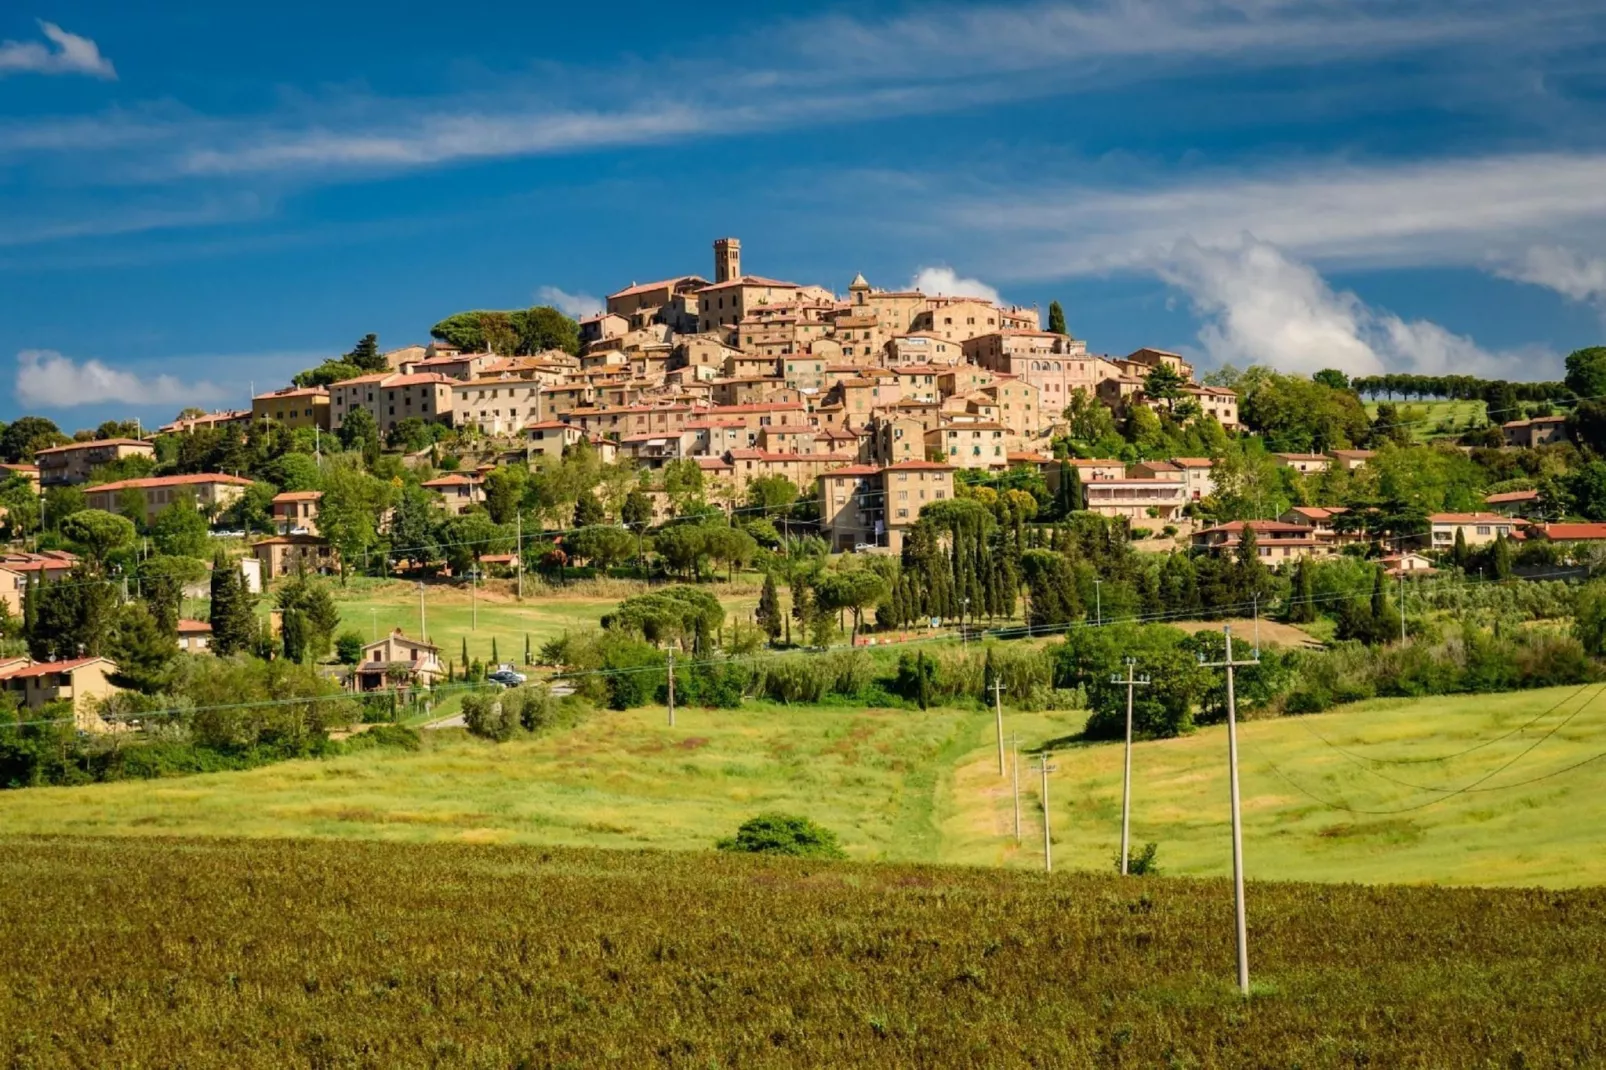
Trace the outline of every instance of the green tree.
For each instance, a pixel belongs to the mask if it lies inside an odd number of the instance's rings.
[[[606,510],[595,494],[589,491],[584,491],[578,496],[573,517],[573,526],[580,527],[602,524],[606,519]]]
[[[678,515],[683,515],[702,502],[704,491],[704,478],[702,470],[694,459],[668,461],[663,468],[663,486]]]
[[[97,564],[104,563],[110,555],[133,545],[136,535],[134,525],[128,518],[98,509],[86,509],[66,517],[60,525],[61,534],[76,546],[84,555]]]
[[[528,355],[554,349],[578,355],[580,346],[577,322],[551,306],[536,306],[521,312],[512,313],[510,319],[517,338],[517,350],[520,355]]]
[[[358,341],[352,351],[344,357],[345,362],[355,366],[365,373],[389,371],[389,365],[385,357],[379,350],[377,335],[370,333]]]
[[[630,490],[621,507],[621,518],[628,528],[636,535],[638,569],[642,564],[642,536],[650,525],[653,517],[653,510],[651,500],[639,486]]]
[[[63,522],[69,517],[88,508],[87,497],[83,490],[76,486],[55,486],[46,491],[44,495],[43,521],[45,529],[52,531],[61,531]]]
[[[391,552],[400,558],[404,558],[423,571],[432,571],[440,562],[443,556],[437,533],[447,515],[433,493],[417,484],[408,484],[400,492],[390,518],[389,533]]]
[[[1606,581],[1598,580],[1586,584],[1578,590],[1574,616],[1573,633],[1589,655],[1596,656],[1606,655]]]
[[[1174,412],[1177,402],[1183,398],[1183,387],[1188,384],[1179,373],[1170,366],[1163,363],[1154,367],[1145,377],[1144,393],[1150,399],[1164,402],[1168,412]]]
[[[1313,381],[1330,389],[1343,391],[1351,388],[1349,377],[1343,371],[1336,369],[1323,369],[1312,376]]]
[[[783,615],[776,583],[773,571],[766,572],[756,613],[756,622],[772,644],[781,636],[783,625]]]
[[[208,523],[192,499],[184,498],[171,503],[158,512],[151,525],[151,537],[157,553],[169,556],[205,558],[208,548]]]
[[[136,603],[130,603],[116,608],[112,613],[105,645],[105,652],[118,667],[114,682],[147,693],[153,693],[164,690],[170,682],[172,668],[178,652],[172,633],[167,631],[147,607]]]
[[[1566,358],[1564,383],[1579,399],[1599,399],[1606,395],[1606,347],[1597,346],[1576,350]]]
[[[391,501],[390,487],[375,477],[350,464],[342,463],[337,458],[331,460],[325,475],[325,489],[319,503],[318,528],[338,556],[342,586],[346,583],[349,570],[377,547],[380,520]]]
[[[815,603],[820,611],[827,613],[846,609],[853,614],[852,637],[855,642],[861,628],[863,613],[889,594],[888,582],[881,576],[866,569],[845,572],[822,572],[814,583]]]
[[[337,383],[357,378],[367,373],[364,369],[344,360],[328,360],[314,368],[303,370],[292,377],[292,384],[302,388],[317,387],[327,387]]]
[[[1490,557],[1490,570],[1492,578],[1498,581],[1504,581],[1510,579],[1512,575],[1513,561],[1512,552],[1509,542],[1504,535],[1500,534],[1496,538]]]
[[[768,516],[786,509],[798,500],[798,489],[792,482],[781,476],[762,476],[750,482],[747,489],[746,502],[750,508],[761,511],[763,515]]]
[[[1452,563],[1459,568],[1465,569],[1470,559],[1470,554],[1463,528],[1458,526],[1455,533],[1455,538],[1451,556]]]
[[[53,421],[39,416],[23,416],[5,426],[4,431],[0,433],[0,458],[9,463],[30,462],[38,450],[67,443],[67,438]]]
[[[335,643],[337,658],[342,665],[352,666],[356,665],[361,661],[364,644],[363,638],[358,632],[349,630],[341,633]]]
[[[563,544],[565,551],[571,558],[584,560],[604,572],[616,564],[627,559],[635,549],[635,538],[623,528],[607,525],[591,525],[570,533],[564,539]]]
[[[139,564],[139,581],[145,603],[156,620],[170,638],[175,637],[185,588],[200,581],[208,575],[204,562],[193,557],[151,556]]]
[[[380,437],[377,423],[371,412],[367,408],[358,407],[346,414],[336,435],[343,449],[361,453],[366,464],[373,465],[380,451]]]
[[[251,650],[258,639],[259,627],[255,611],[255,597],[249,590],[240,569],[220,551],[214,557],[210,581],[210,622],[212,629],[211,650],[220,657]]]
[[[508,552],[513,541],[512,534],[504,527],[495,523],[487,513],[470,511],[444,519],[438,530],[437,537],[454,576],[463,576],[477,567],[482,555]]]
[[[528,483],[528,469],[523,467],[499,466],[485,476],[482,487],[486,509],[493,521],[499,524],[511,524],[517,515]]]
[[[1052,333],[1064,335],[1068,333],[1066,320],[1062,306],[1058,300],[1052,300],[1049,306],[1047,330]]]
[[[277,591],[276,603],[282,614],[282,636],[284,656],[294,662],[315,663],[327,657],[340,620],[338,611],[326,584],[298,572]]]
[[[40,660],[56,660],[80,656],[94,656],[104,653],[111,617],[117,604],[117,595],[112,583],[90,564],[82,563],[67,574],[66,580],[38,585],[30,593],[34,604],[28,608],[27,640],[31,656]]]

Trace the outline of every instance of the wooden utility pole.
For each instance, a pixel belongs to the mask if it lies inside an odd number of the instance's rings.
[[[1135,673],[1135,658],[1129,657],[1124,660],[1128,671],[1125,679],[1112,676],[1112,683],[1125,685],[1127,689],[1121,842],[1120,847],[1120,871],[1123,876],[1128,875],[1131,786],[1131,753],[1132,749],[1134,690],[1136,686],[1147,686],[1151,683],[1148,677],[1136,678]]]
[[[523,575],[522,562],[522,514],[516,514],[516,558],[515,562],[517,581],[517,598],[522,602],[523,592],[522,579]]]
[[[668,669],[667,693],[668,721],[668,727],[675,728],[675,686],[674,663],[674,651],[670,648],[667,661]]]
[[[1016,847],[1020,846],[1022,837],[1021,824],[1018,735],[1012,734],[1011,739],[1012,760],[1011,764],[1014,814],[1014,832]]]
[[[1398,577],[1399,581],[1399,606],[1400,628],[1400,641],[1402,645],[1407,641],[1405,599],[1405,580],[1404,557],[1402,552],[1401,567]]]
[[[426,587],[423,581],[419,581],[418,585],[419,597],[420,627],[420,637],[424,642],[428,643],[427,622],[425,600]]]
[[[1249,978],[1243,866],[1235,700],[1235,668],[1259,665],[1258,649],[1251,660],[1235,661],[1232,655],[1231,625],[1223,627],[1225,642],[1225,659],[1219,662],[1200,662],[1203,667],[1225,668],[1228,718],[1228,745],[1236,935],[1238,983],[1242,995],[1249,995]]]
[[[1041,775],[1040,797],[1041,799],[1043,826],[1043,855],[1045,872],[1052,872],[1051,832],[1051,826],[1049,802],[1048,777],[1050,772],[1057,771],[1058,766],[1050,763],[1050,753],[1045,750],[1038,755]]]
[[[1005,776],[1007,772],[1005,764],[1005,749],[1001,701],[1001,692],[1005,686],[1001,680],[995,679],[990,686],[995,698],[995,714],[997,746],[998,769],[1000,777]]]

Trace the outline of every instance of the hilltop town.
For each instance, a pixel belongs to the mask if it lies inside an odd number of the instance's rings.
[[[1552,565],[1606,539],[1606,499],[1595,493],[1599,350],[1574,354],[1567,383],[1514,383],[1457,376],[1285,376],[1263,368],[1215,370],[1203,382],[1185,357],[1156,347],[1105,356],[1071,334],[1057,301],[1046,313],[977,297],[878,289],[856,274],[845,292],[744,273],[739,240],[716,240],[712,273],[626,285],[578,322],[551,308],[454,313],[432,326],[430,342],[383,351],[374,335],[233,411],[186,410],[153,433],[128,420],[67,436],[41,417],[19,417],[0,436],[1,500],[11,543],[0,559],[0,596],[17,649],[0,678],[27,707],[105,702],[130,680],[115,659],[117,629],[91,623],[82,604],[40,614],[80,583],[116,583],[123,612],[144,611],[120,586],[169,592],[149,608],[178,652],[249,651],[319,661],[328,657],[339,615],[327,607],[310,648],[278,633],[221,635],[216,591],[206,620],[183,618],[180,588],[204,597],[226,561],[252,599],[319,574],[464,579],[564,575],[569,568],[696,579],[749,567],[793,578],[786,615],[777,594],[764,608],[769,639],[858,640],[869,610],[881,629],[1023,619],[1028,628],[1053,628],[1111,610],[1172,612],[1269,603],[1312,582],[1287,566],[1314,559],[1371,560],[1389,577],[1509,573],[1514,564]],[[422,631],[367,643],[338,680],[356,691],[428,687],[471,670],[447,664]],[[1438,418],[1394,399],[1440,397]],[[834,554],[863,555],[864,566],[819,564]],[[1259,573],[1230,564],[1251,555]],[[1119,543],[1137,556],[1096,549]]]

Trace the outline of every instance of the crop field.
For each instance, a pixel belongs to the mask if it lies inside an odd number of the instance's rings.
[[[1254,992],[1246,1002],[1234,988],[1230,883],[744,858],[716,855],[483,846],[216,840],[10,839],[0,842],[0,897],[11,906],[0,925],[0,1062],[7,1066],[432,1067],[730,1066],[1463,1067],[1587,1067],[1606,1059],[1606,953],[1606,893],[1392,888],[1250,883],[1248,924]]]
[[[599,713],[563,733],[494,745],[456,730],[426,732],[421,752],[371,750],[330,759],[287,762],[240,772],[0,793],[0,833],[292,837],[702,850],[758,811],[802,813],[835,830],[854,859],[952,863],[987,868],[1041,867],[1038,778],[1023,752],[1021,846],[1014,843],[1011,783],[997,775],[992,715],[978,710],[879,710],[751,704],[739,710],[682,709],[671,731],[661,708]],[[1373,701],[1318,716],[1249,722],[1240,730],[1247,872],[1263,879],[1569,887],[1606,883],[1606,862],[1597,831],[1606,821],[1606,760],[1568,769],[1606,750],[1606,695],[1598,686],[1479,696]],[[1133,841],[1159,843],[1159,861],[1167,874],[1212,877],[1230,873],[1225,729],[1212,725],[1181,739],[1141,743],[1134,748]],[[1050,793],[1056,868],[1107,872],[1119,846],[1121,748],[1117,745],[1076,746],[1057,744]],[[1082,713],[1005,713],[1025,752],[1080,730]],[[1453,755],[1444,761],[1378,764]]]

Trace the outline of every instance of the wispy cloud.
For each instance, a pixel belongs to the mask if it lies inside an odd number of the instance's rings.
[[[1534,246],[1527,249],[1520,257],[1495,267],[1495,272],[1503,277],[1548,288],[1575,301],[1594,304],[1606,314],[1606,258],[1588,256],[1575,250],[1560,246]]]
[[[1486,265],[1493,250],[1520,250],[1552,233],[1597,230],[1606,234],[1606,153],[1548,153],[1359,164],[1337,161],[1272,166],[1248,171],[1205,171],[1162,182],[1106,167],[1082,182],[1032,186],[1000,184],[948,196],[912,197],[898,184],[888,196],[889,211],[921,212],[973,236],[982,268],[1002,278],[1050,278],[1145,269],[1186,237],[1205,247],[1235,243],[1246,230],[1298,256],[1334,266]]]
[[[557,309],[566,315],[576,319],[593,315],[604,307],[604,302],[598,298],[584,293],[570,293],[554,286],[546,285],[538,288],[535,295],[538,301]]]
[[[929,294],[981,298],[995,303],[1001,300],[999,290],[975,278],[961,277],[952,267],[921,267],[911,281],[910,288]]]
[[[186,380],[167,374],[143,377],[133,372],[112,367],[98,360],[77,361],[52,350],[24,350],[18,353],[14,395],[19,404],[49,409],[68,408],[115,403],[130,406],[207,404],[219,401],[229,393],[223,388],[208,381]]]
[[[1402,369],[1427,374],[1457,373],[1532,379],[1556,357],[1537,348],[1497,353],[1428,320],[1406,320],[1388,311],[1370,307],[1353,293],[1334,289],[1313,267],[1252,236],[1243,234],[1234,244],[1206,247],[1190,239],[1179,242],[1154,268],[1165,281],[1186,293],[1203,322],[1198,339],[1206,353],[1219,363],[1256,363],[1303,375],[1333,367],[1355,375]]]
[[[48,44],[36,41],[0,41],[0,77],[17,73],[31,73],[47,75],[84,75],[114,81],[117,76],[112,62],[102,55],[96,43],[91,39],[65,31],[55,24],[41,20],[38,25]]]

